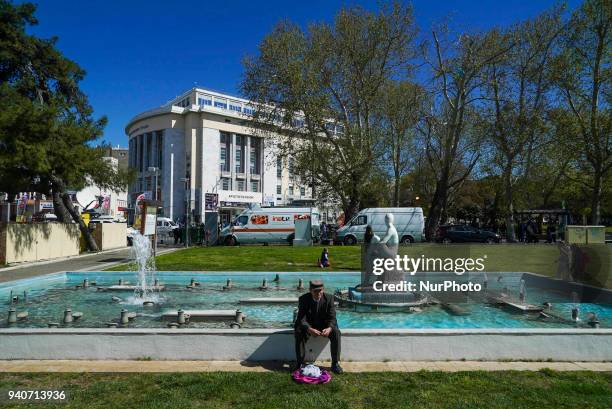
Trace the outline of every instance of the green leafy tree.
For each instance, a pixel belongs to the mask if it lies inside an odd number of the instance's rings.
[[[56,39],[41,39],[26,33],[26,27],[38,23],[34,16],[35,6],[29,3],[15,5],[5,0],[0,0],[0,92],[0,189],[13,194],[27,189],[52,195],[56,215],[61,222],[77,222],[90,250],[98,250],[95,241],[72,203],[69,190],[78,190],[92,183],[104,188],[117,191],[124,189],[129,177],[124,171],[114,169],[105,159],[105,146],[99,142],[106,118],[95,119],[87,98],[78,85],[86,73],[75,63],[64,56],[55,46]]]
[[[432,240],[439,225],[445,220],[450,195],[467,179],[479,162],[481,155],[481,141],[475,129],[476,116],[475,103],[481,99],[479,92],[482,86],[482,74],[490,65],[504,56],[508,48],[500,47],[495,29],[486,33],[470,35],[464,34],[454,41],[442,39],[439,32],[433,31],[433,57],[430,62],[433,78],[435,95],[430,112],[426,119],[422,132],[427,160],[435,175],[435,189],[430,202],[425,227],[425,234],[428,240]]]
[[[415,143],[418,123],[423,117],[428,94],[424,88],[414,82],[389,80],[382,88],[380,103],[376,108],[377,123],[383,135],[380,142],[382,145],[380,150],[383,154],[381,164],[383,169],[393,175],[393,188],[392,206],[400,206],[401,179],[416,162],[416,154],[418,150]]]
[[[602,199],[611,191],[607,183],[612,167],[612,113],[610,107],[612,94],[610,86],[612,81],[612,46],[611,42],[612,20],[612,3],[608,0],[586,0],[573,14],[562,35],[562,50],[555,62],[553,77],[562,99],[571,113],[576,124],[574,137],[580,141],[579,147],[581,155],[579,165],[589,175],[588,179],[578,178],[590,193],[590,224],[600,224]]]
[[[395,3],[375,13],[356,7],[341,10],[331,24],[322,23],[310,25],[307,31],[289,23],[281,23],[260,43],[258,56],[245,60],[245,72],[242,87],[244,95],[255,103],[254,121],[263,132],[271,132],[277,136],[273,142],[280,155],[294,158],[295,172],[317,189],[331,192],[341,205],[347,221],[362,207],[365,190],[374,172],[380,153],[377,149],[381,135],[374,123],[376,109],[384,85],[388,79],[405,75],[409,61],[416,53],[414,42],[416,31],[411,8]]]
[[[495,149],[497,162],[503,183],[503,193],[508,241],[515,241],[514,213],[515,209],[515,184],[522,174],[522,167],[531,165],[534,150],[542,147],[543,136],[547,130],[546,115],[550,100],[551,84],[547,75],[549,63],[553,57],[558,36],[561,30],[561,9],[555,8],[535,18],[516,25],[498,35],[499,47],[509,49],[502,57],[491,63],[483,73],[483,92],[486,96],[481,112],[485,123],[483,129]]]

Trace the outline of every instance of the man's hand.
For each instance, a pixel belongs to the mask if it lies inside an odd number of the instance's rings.
[[[328,337],[331,332],[332,332],[332,328],[330,327],[329,327],[325,328],[325,329],[321,331],[321,335],[325,337]]]
[[[308,329],[308,333],[316,337],[316,336],[320,336],[322,335],[321,331],[318,330],[314,328],[310,327]]]

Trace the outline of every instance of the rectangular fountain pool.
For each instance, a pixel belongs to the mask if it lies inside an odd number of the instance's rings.
[[[0,328],[46,328],[50,322],[58,323],[60,327],[75,328],[105,328],[109,322],[118,322],[122,308],[137,316],[125,326],[131,328],[165,328],[168,321],[161,319],[164,313],[179,310],[240,310],[247,316],[241,328],[267,328],[286,329],[291,327],[295,305],[286,299],[296,298],[306,291],[296,289],[298,280],[302,279],[306,288],[309,280],[323,279],[328,293],[354,286],[360,279],[360,273],[289,272],[280,274],[278,286],[273,280],[277,273],[225,272],[159,272],[154,275],[166,289],[154,294],[155,305],[143,306],[142,300],[131,291],[108,290],[99,292],[98,287],[107,287],[118,284],[120,279],[126,285],[136,284],[138,278],[134,272],[98,272],[76,273],[69,272],[0,284],[0,304],[5,306]],[[596,314],[602,328],[610,328],[612,321],[612,306],[606,298],[604,302],[577,303],[567,291],[543,284],[536,280],[527,280],[526,302],[537,305],[549,302],[553,306],[545,311],[549,318],[543,317],[538,313],[529,314],[483,302],[466,304],[467,315],[456,315],[437,304],[429,305],[412,312],[386,313],[360,313],[338,308],[337,316],[341,329],[414,329],[565,328],[588,327],[585,317],[590,313]],[[516,295],[521,278],[532,276],[524,273],[491,273],[488,277],[490,290],[503,288]],[[187,328],[228,328],[232,319],[220,319],[211,321],[203,320],[186,324]],[[9,325],[7,318],[9,307],[14,307],[17,313],[28,311],[28,318]],[[61,323],[67,307],[82,314],[82,318],[68,324]],[[577,306],[583,320],[576,322],[571,320],[571,309]],[[271,302],[243,303],[239,301],[253,298],[271,298]],[[232,291],[222,291],[227,279],[232,279]],[[76,288],[86,280],[95,284],[85,288]],[[266,278],[269,289],[264,291],[258,289]],[[192,279],[200,285],[187,288]],[[503,274],[503,281],[495,279]]]

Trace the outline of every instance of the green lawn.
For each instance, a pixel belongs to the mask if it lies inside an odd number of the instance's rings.
[[[584,372],[560,372],[543,370],[535,372],[461,372],[373,373],[347,374],[335,377],[330,384],[314,386],[294,384],[287,372],[255,373],[107,374],[0,374],[0,390],[24,388],[31,389],[62,389],[68,391],[70,399],[67,403],[51,404],[4,404],[4,407],[61,408],[244,408],[335,408],[541,408],[612,408],[612,373]]]
[[[272,272],[293,271],[315,271],[319,269],[317,262],[322,250],[322,246],[306,247],[272,246],[242,246],[234,247],[217,246],[213,247],[195,247],[161,255],[156,258],[157,271],[268,271]],[[529,272],[549,276],[556,276],[559,251],[556,245],[535,245],[513,244],[490,245],[484,244],[456,245],[446,245],[422,243],[400,248],[400,254],[407,254],[414,258],[419,256],[447,258],[467,257],[478,258],[486,256],[486,271],[495,272],[499,271],[508,272],[514,271]],[[612,258],[612,245],[596,245],[588,247],[596,252],[590,255],[592,260],[598,259],[601,267],[598,271],[588,270],[594,275],[582,278],[585,283],[612,288],[612,277],[609,266]],[[361,248],[357,246],[329,246],[331,265],[330,271],[359,271],[361,266]],[[116,271],[129,269],[128,265],[119,265],[110,269]]]
[[[194,247],[162,255],[156,257],[156,270],[173,271],[286,271],[308,271],[318,269],[317,260],[322,252],[322,247],[259,246],[242,246],[234,247],[217,246],[213,247]],[[360,271],[360,249],[356,246],[329,247],[332,257],[332,271]],[[112,270],[119,271],[127,269],[125,265],[112,267]]]
[[[306,247],[274,246],[240,246],[234,247],[217,246],[213,247],[194,247],[162,255],[156,258],[157,269],[161,271],[198,271],[203,270],[214,271],[302,271],[318,269],[317,261],[322,250],[322,246]],[[488,245],[482,244],[462,245],[415,244],[407,247],[401,247],[400,254],[406,253],[412,257],[424,255],[428,257],[478,257],[487,256],[486,271],[527,271],[551,276],[556,270],[556,265],[559,252],[555,246],[541,245],[536,246],[520,245]],[[359,271],[361,266],[360,246],[329,246],[331,264],[330,271]],[[126,269],[125,265],[112,267],[111,271],[120,271]]]

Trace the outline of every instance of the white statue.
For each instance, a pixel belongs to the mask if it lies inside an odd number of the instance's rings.
[[[393,223],[395,217],[390,213],[385,214],[385,223],[387,227],[387,231],[385,236],[381,239],[380,243],[388,244],[386,245],[390,246],[396,246],[399,244],[399,240],[397,231]]]
[[[386,245],[385,256],[387,258],[395,259],[398,253],[399,247],[399,240],[397,231],[393,223],[394,219],[393,214],[389,213],[385,215],[385,223],[387,227],[387,231],[384,237],[379,242]],[[381,280],[386,283],[393,282],[398,282],[403,280],[403,275],[398,271],[393,270],[385,272]]]

